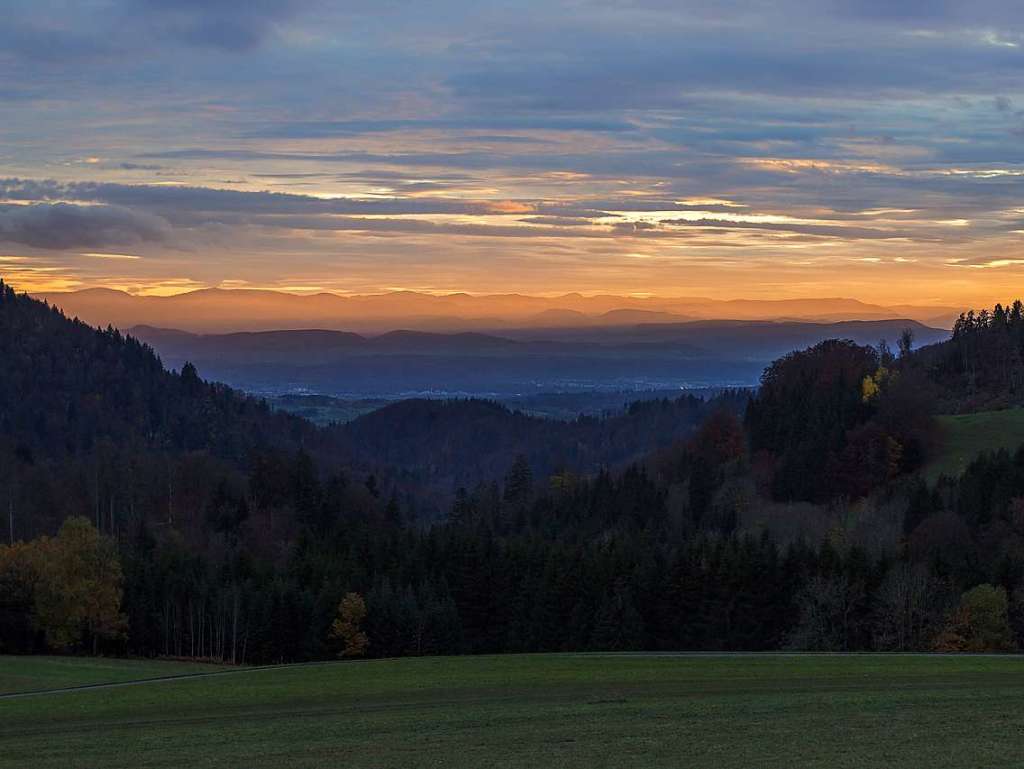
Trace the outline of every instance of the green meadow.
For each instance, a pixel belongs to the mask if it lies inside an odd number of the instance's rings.
[[[1024,444],[1024,407],[1002,410],[959,415],[947,415],[938,417],[941,443],[933,459],[924,470],[925,478],[930,482],[935,482],[942,474],[958,478],[974,458],[984,451],[991,451],[1003,448],[1012,452]]]
[[[381,660],[241,669],[195,676],[196,666],[181,666],[182,679],[0,698],[0,765],[7,767],[344,767],[351,769],[414,767],[900,767],[1019,767],[1024,736],[1024,659],[1012,656],[826,655],[637,655],[539,655]],[[0,679],[8,689],[47,688],[60,681],[97,683],[101,675],[95,660],[32,659],[0,657]],[[110,682],[124,681],[127,673],[152,674],[151,663],[109,663]],[[163,671],[175,663],[154,663]]]
[[[0,694],[25,692],[168,677],[223,670],[225,666],[157,660],[128,660],[92,657],[30,656],[6,657],[0,655]]]

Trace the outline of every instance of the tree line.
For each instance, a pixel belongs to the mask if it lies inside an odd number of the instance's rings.
[[[489,484],[459,497],[447,522],[426,527],[396,525],[385,517],[347,512],[308,521],[282,564],[261,556],[245,516],[235,517],[205,553],[189,546],[176,531],[156,535],[145,526],[116,542],[83,519],[68,519],[57,537],[0,548],[0,578],[5,586],[2,642],[7,652],[76,649],[250,663],[324,659],[344,653],[354,634],[362,634],[357,653],[373,656],[587,650],[951,650],[1010,649],[1024,638],[1024,529],[1018,519],[1024,506],[1024,454],[980,457],[959,480],[946,479],[935,489],[913,485],[908,491],[907,527],[888,550],[842,541],[837,532],[815,546],[802,537],[783,545],[770,532],[757,533],[727,517],[711,517],[686,503],[674,505],[660,479],[639,467],[614,476],[524,486],[512,471],[504,484]],[[347,599],[363,603],[364,614],[338,611]],[[121,602],[91,600],[99,585]],[[983,479],[1010,478],[994,490]],[[82,567],[85,563],[106,565],[96,573]]]
[[[952,340],[921,351],[921,357],[932,373],[943,411],[951,413],[1003,408],[1024,403],[1024,305],[1018,299],[1007,306],[997,304],[992,309],[972,310],[961,315],[954,324]]]
[[[527,439],[522,454],[442,495],[406,472],[351,457],[326,431],[199,378],[195,371],[165,372],[149,350],[112,330],[98,332],[7,289],[0,290],[1,351],[26,365],[0,387],[0,489],[9,502],[9,544],[0,549],[0,646],[10,652],[69,650],[211,659],[241,664],[330,658],[343,653],[371,655],[639,649],[746,650],[790,648],[844,650],[1006,649],[1021,643],[1024,626],[1024,453],[982,455],[963,475],[929,486],[915,476],[934,443],[933,414],[944,374],[935,350],[912,351],[906,338],[897,353],[834,340],[785,357],[768,368],[760,390],[714,403],[645,405],[654,423],[702,419],[635,461],[588,471],[564,462],[539,463]],[[431,513],[446,499],[440,519]]]

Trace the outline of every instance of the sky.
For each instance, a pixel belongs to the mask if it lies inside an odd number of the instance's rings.
[[[390,291],[553,294],[567,292],[761,298],[846,296],[883,303],[978,304],[1011,299],[1024,276],[1024,16],[1011,0],[819,0],[815,2],[739,0],[522,0],[515,2],[432,0],[5,0],[0,52],[0,276],[26,291],[106,286],[143,294],[168,294],[209,286],[359,293]]]

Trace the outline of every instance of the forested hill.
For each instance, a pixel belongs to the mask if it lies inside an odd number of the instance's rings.
[[[534,476],[543,479],[558,473],[595,474],[605,468],[617,468],[689,437],[708,416],[722,409],[741,416],[749,397],[748,391],[729,391],[709,400],[686,394],[674,399],[635,402],[622,414],[605,418],[582,417],[570,422],[530,416],[486,400],[406,400],[387,406],[334,429],[360,461],[402,471],[409,478],[445,497],[460,487],[471,488],[481,482],[500,480],[519,457],[525,458]]]
[[[299,417],[272,411],[263,401],[200,379],[194,367],[184,366],[181,374],[167,371],[151,348],[113,329],[96,330],[0,283],[0,353],[4,362],[0,385],[0,499],[4,513],[4,540],[54,532],[68,515],[86,515],[102,532],[127,532],[145,524],[178,522],[183,532],[198,543],[216,530],[216,505],[243,496],[246,475],[256,477],[282,512],[274,518],[279,534],[285,535],[297,511],[288,501],[302,464],[316,462],[337,472],[345,462],[345,451],[331,436]]]
[[[114,329],[98,330],[63,315],[61,311],[0,284],[0,348],[7,372],[0,380],[0,477],[10,510],[7,537],[52,533],[66,516],[85,513],[102,529],[122,529],[128,524],[187,516],[190,536],[197,540],[209,535],[207,512],[219,484],[228,483],[240,497],[248,481],[262,489],[261,504],[251,511],[274,519],[279,534],[286,537],[297,514],[292,498],[299,462],[311,463],[310,473],[364,480],[373,473],[372,490],[385,500],[393,495],[404,500],[410,516],[443,516],[457,488],[501,480],[521,454],[535,477],[545,478],[557,472],[588,474],[619,466],[690,435],[709,413],[719,408],[741,413],[748,395],[736,392],[710,402],[691,396],[633,405],[622,415],[606,419],[584,418],[569,423],[530,417],[487,401],[408,401],[388,407],[348,425],[323,430],[298,417],[269,409],[264,402],[223,385],[203,381],[193,366],[183,364],[181,374],[166,370],[152,348]]]
[[[960,316],[954,325],[952,338],[948,341],[924,347],[915,353],[915,359],[929,375],[936,389],[940,410],[950,413],[962,413],[1024,404],[1024,304],[1018,300],[1005,307],[998,303],[992,310],[971,311]]]
[[[193,367],[185,366],[180,374],[167,371],[151,348],[112,328],[101,332],[13,289],[0,282],[0,353],[5,364],[0,381],[0,438],[23,461],[61,458],[93,450],[100,443],[178,451],[205,450],[231,461],[242,461],[253,448],[267,446],[297,446],[314,438],[316,430],[304,420],[270,410],[263,402],[223,386],[202,381]]]

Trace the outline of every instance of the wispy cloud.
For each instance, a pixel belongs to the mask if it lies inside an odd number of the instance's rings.
[[[167,221],[157,216],[123,207],[106,205],[84,206],[65,203],[36,203],[31,205],[0,206],[0,242],[22,244],[40,249],[61,250],[162,241],[166,239],[171,229]]]
[[[1024,91],[1024,18],[1010,0],[946,0],[806,2],[617,0],[518,3],[290,0],[113,0],[97,4],[10,0],[0,32],[0,102],[17,103],[0,124],[0,215],[0,251],[24,260],[22,275],[87,284],[203,285],[243,279],[262,285],[331,285],[343,291],[409,284],[476,290],[707,290],[742,294],[771,289],[799,294],[838,284],[862,296],[928,288],[932,295],[991,294],[1022,273],[1019,206],[1024,190]]]

